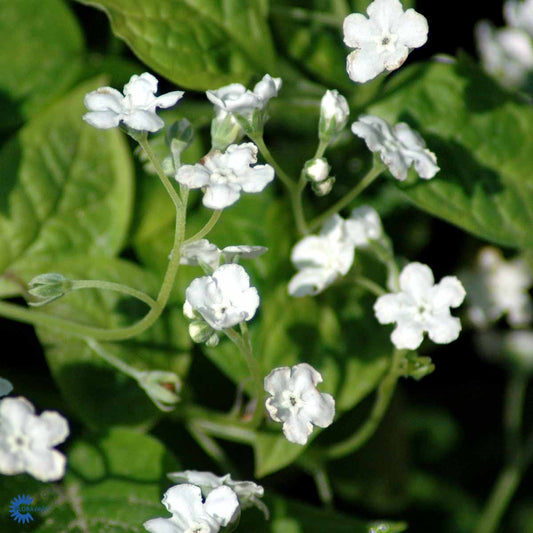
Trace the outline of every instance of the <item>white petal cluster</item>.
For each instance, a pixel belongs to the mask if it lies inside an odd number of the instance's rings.
[[[533,0],[509,0],[504,3],[504,16],[508,25],[512,27],[521,29],[527,32],[529,36],[533,38]]]
[[[265,253],[268,249],[262,246],[236,245],[226,247],[221,250],[217,246],[205,239],[201,239],[186,244],[182,246],[181,251],[180,264],[195,266],[204,264],[208,266],[211,270],[215,270],[220,264],[221,257],[228,263],[235,263],[242,259],[253,259]]]
[[[476,267],[473,271],[465,273],[462,277],[467,288],[469,296],[468,301],[469,305],[468,312],[469,317],[473,324],[479,327],[486,327],[505,315],[510,325],[514,327],[524,326],[533,319],[533,305],[528,291],[533,285],[532,275],[526,263],[519,259],[506,261],[497,249],[490,247],[486,247],[481,250],[478,257]]]
[[[355,248],[368,246],[372,241],[379,241],[383,236],[383,230],[378,213],[369,206],[362,206],[353,210],[349,219],[345,220],[338,215],[334,215],[325,221],[319,235],[313,235],[305,237],[295,245],[290,256],[294,266],[300,271],[289,281],[288,292],[295,297],[300,297],[318,294],[334,282],[337,278],[346,274],[353,264]]]
[[[419,347],[422,342],[424,332],[428,332],[429,338],[436,343],[445,344],[454,341],[459,335],[461,328],[460,320],[450,315],[450,308],[458,307],[463,301],[466,293],[460,281],[454,276],[448,276],[442,279],[439,283],[435,285],[433,273],[427,265],[415,262],[407,265],[400,274],[400,292],[385,295],[378,298],[374,306],[376,317],[381,324],[387,324],[396,323],[396,327],[391,336],[391,340],[397,348],[413,350]]]
[[[103,87],[87,94],[84,101],[89,112],[82,117],[85,121],[96,128],[105,129],[117,127],[121,122],[133,130],[151,132],[156,132],[164,127],[164,122],[156,113],[156,108],[168,108],[174,106],[183,95],[183,91],[175,91],[159,96],[155,96],[159,82],[154,76],[148,73],[144,73],[140,75],[133,75],[124,87],[123,94],[111,87]]]
[[[488,21],[480,21],[475,28],[476,44],[485,70],[500,80],[502,84],[510,88],[518,88],[524,84],[528,76],[533,70],[533,42],[527,32],[518,27],[505,27],[497,29]]]
[[[280,367],[273,370],[264,378],[264,389],[271,395],[266,401],[266,408],[271,418],[275,421],[283,424],[282,429],[286,438],[291,442],[302,445],[306,444],[314,426],[325,428],[332,424],[335,414],[335,400],[330,394],[318,392],[317,385],[323,381],[321,374],[307,363],[301,363],[291,367]]]
[[[379,153],[381,159],[395,178],[401,181],[406,180],[409,167],[413,165],[419,176],[424,179],[431,179],[439,170],[435,154],[428,150],[424,141],[418,133],[414,131],[405,123],[399,123],[392,127],[384,120],[376,116],[366,115],[361,115],[356,123],[352,123],[352,132],[364,140],[367,146],[372,152]]]
[[[385,70],[391,71],[397,69],[403,64],[411,50],[422,46],[427,41],[428,25],[426,18],[411,8],[404,12],[401,2],[397,0],[374,0],[367,8],[368,18],[358,13],[350,14],[344,21],[344,43],[355,50],[347,56],[347,71],[350,78],[355,82],[364,83],[373,79]]]
[[[259,297],[256,287],[250,287],[250,278],[242,266],[235,264],[226,264],[217,268],[211,276],[206,276],[194,279],[186,290],[186,302],[184,308],[189,307],[199,314],[214,330],[221,330],[230,328],[242,322],[252,319],[256,312],[259,305]]]
[[[229,524],[239,508],[237,496],[233,490],[225,485],[214,489],[203,501],[201,488],[190,484],[182,484],[174,486],[167,490],[163,498],[162,502],[173,517],[168,518],[157,518],[146,521],[143,525],[149,533],[217,533],[223,527]]]
[[[224,153],[215,151],[207,155],[201,164],[189,165],[183,165],[178,169],[175,179],[181,184],[193,189],[204,188],[203,205],[211,209],[223,209],[233,204],[239,199],[242,192],[253,193],[261,192],[274,178],[274,170],[269,164],[252,166],[257,162],[257,147],[252,143],[245,143],[238,145],[230,145]]]
[[[69,434],[69,429],[67,420],[55,411],[45,411],[39,416],[35,415],[34,406],[24,397],[13,398],[9,397],[0,400],[0,473],[7,475],[13,475],[26,472],[41,481],[46,482],[59,480],[64,476],[66,464],[66,457],[52,447],[65,441]]]
[[[217,117],[222,118],[228,114],[239,114],[245,116],[249,116],[256,109],[262,110],[266,107],[270,99],[277,95],[282,85],[282,80],[279,78],[273,78],[267,74],[255,86],[253,91],[246,89],[242,84],[236,83],[228,85],[216,90],[210,90],[206,92],[207,98],[214,104]]]
[[[338,215],[333,215],[324,224],[319,235],[313,235],[305,237],[295,245],[290,256],[294,265],[299,271],[289,282],[288,291],[292,296],[299,297],[317,294],[333,283],[338,277],[346,274],[351,267],[354,259],[354,249],[349,240],[345,226],[345,221]]]
[[[346,125],[349,117],[349,107],[346,98],[336,90],[327,90],[321,100],[319,131],[322,138],[329,140],[329,139],[342,131]]]
[[[191,470],[187,470],[182,472],[168,473],[168,477],[173,481],[179,484],[184,483],[188,483],[200,487],[203,496],[206,497],[215,489],[222,486],[228,486],[235,492],[239,500],[240,508],[245,509],[251,506],[255,505],[268,514],[267,508],[259,499],[263,497],[264,493],[263,487],[253,482],[245,481],[234,481],[229,473],[220,477],[210,472]]]

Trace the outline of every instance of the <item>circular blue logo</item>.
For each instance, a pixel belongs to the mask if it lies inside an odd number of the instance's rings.
[[[20,507],[23,506],[30,506],[33,501],[33,497],[26,495],[19,495],[12,500],[10,504],[9,511],[10,514],[16,522],[24,524],[28,523],[34,519],[30,512]]]

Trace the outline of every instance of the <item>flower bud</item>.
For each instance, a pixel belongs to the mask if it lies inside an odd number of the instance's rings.
[[[330,193],[335,182],[335,177],[329,177],[329,178],[321,182],[316,183],[312,182],[312,188],[314,192],[317,196],[324,196]]]
[[[327,90],[321,101],[321,111],[319,125],[319,137],[322,142],[329,143],[343,130],[347,123],[349,116],[349,109],[348,104],[345,98],[335,90]]]
[[[72,286],[72,282],[59,273],[46,273],[37,276],[30,281],[28,285],[29,288],[28,293],[36,300],[28,303],[33,306],[41,306],[49,303],[61,297],[71,290]]]
[[[205,322],[200,320],[195,320],[190,323],[189,328],[189,333],[192,340],[196,343],[202,343],[208,341],[212,335],[213,331],[211,327]]]
[[[213,331],[212,335],[209,337],[205,343],[206,346],[209,347],[215,347],[218,345],[219,341],[219,337],[217,333]]]
[[[413,353],[409,353],[402,362],[402,369],[404,377],[409,377],[418,381],[431,373],[436,369],[430,357],[423,356],[419,356]]]
[[[181,154],[192,142],[194,135],[194,130],[190,122],[186,119],[182,119],[182,120],[175,122],[169,126],[166,132],[166,141],[172,153],[172,158],[176,169],[181,166]]]
[[[233,117],[231,114],[222,112],[222,113],[217,114],[211,123],[211,140],[213,149],[223,151],[230,145],[239,142],[243,136],[243,132],[238,122]]]
[[[309,181],[313,183],[319,183],[324,181],[328,178],[330,167],[326,159],[324,158],[316,158],[306,162],[304,168],[304,172],[305,178]]]
[[[167,371],[148,371],[140,373],[138,379],[139,384],[161,411],[169,411],[173,409],[175,405],[180,399],[178,395],[181,385],[181,380],[175,373]]]
[[[1,378],[0,378],[0,398],[9,394],[10,394],[13,389],[13,385],[7,379]]]

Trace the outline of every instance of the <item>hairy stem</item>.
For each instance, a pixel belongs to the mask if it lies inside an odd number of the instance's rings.
[[[195,234],[189,238],[185,240],[183,244],[187,244],[191,242],[197,241],[201,239],[207,235],[214,227],[220,218],[222,210],[214,210],[211,216],[207,223]]]
[[[152,308],[159,306],[154,299],[142,291],[117,283],[99,280],[76,280],[72,282],[71,290],[92,289],[107,290],[121,293],[135,298],[143,302]]]

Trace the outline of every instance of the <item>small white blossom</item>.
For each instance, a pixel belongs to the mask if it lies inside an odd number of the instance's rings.
[[[506,261],[497,249],[490,247],[485,247],[480,252],[475,270],[470,272],[464,273],[463,278],[469,294],[468,303],[469,303],[468,314],[471,321],[478,327],[486,327],[506,314],[509,325],[516,327],[523,326],[530,322],[533,316],[533,305],[528,292],[533,283],[532,276],[525,262],[519,259]]]
[[[46,482],[59,480],[65,475],[66,459],[64,455],[52,448],[63,442],[69,434],[68,424],[65,418],[55,411],[44,411],[40,416],[36,416],[33,405],[24,397],[6,398],[0,400],[0,473],[7,475],[13,475],[26,472],[41,481]]]
[[[489,21],[480,21],[475,28],[476,44],[485,70],[500,80],[502,84],[510,88],[516,88],[522,86],[533,69],[533,44],[531,39],[525,31],[519,28],[507,28],[495,29]]]
[[[206,92],[207,97],[215,106],[217,117],[222,118],[227,114],[239,114],[245,116],[249,116],[257,109],[264,109],[271,98],[277,96],[279,90],[283,81],[279,78],[273,78],[267,74],[261,81],[256,84],[253,91],[246,89],[242,84],[234,83],[216,90],[210,90]]]
[[[213,490],[203,502],[200,487],[189,484],[180,484],[172,487],[166,491],[162,502],[173,517],[168,518],[156,518],[147,521],[143,524],[146,530],[152,533],[217,533],[221,527],[228,525],[238,510],[239,504],[235,492],[227,486],[222,486]]]
[[[180,264],[192,266],[197,266],[203,263],[207,265],[213,270],[219,267],[221,251],[217,246],[205,239],[200,239],[200,240],[188,243],[182,246],[181,251]]]
[[[322,158],[316,158],[307,162],[304,168],[305,175],[306,179],[314,183],[318,183],[322,182],[327,179],[329,175],[330,167],[326,159]]]
[[[234,245],[223,248],[221,252],[224,258],[227,263],[235,263],[241,259],[254,259],[262,255],[268,251],[268,248],[261,246],[239,245]]]
[[[461,328],[460,320],[450,315],[450,308],[459,306],[463,301],[466,293],[460,281],[454,276],[448,276],[442,279],[438,284],[434,283],[433,273],[429,267],[420,263],[410,263],[402,270],[399,280],[401,291],[379,297],[374,306],[376,317],[381,324],[387,324],[396,323],[397,325],[391,336],[391,340],[397,348],[414,350],[419,347],[423,339],[423,334],[426,330],[430,339],[438,344],[445,344],[454,341],[459,335]]]
[[[203,205],[211,209],[223,209],[233,204],[240,198],[241,192],[254,193],[260,192],[274,179],[274,169],[268,164],[251,166],[257,162],[257,147],[252,143],[246,143],[239,145],[230,145],[224,153],[215,151],[204,158],[203,164],[189,165],[184,165],[179,168],[176,175],[176,181],[192,189],[204,188]]]
[[[333,215],[324,224],[319,235],[306,236],[294,246],[291,255],[291,259],[294,265],[299,271],[289,282],[288,291],[292,296],[299,297],[317,294],[333,283],[338,277],[347,273],[352,265],[354,257],[354,247],[349,240],[344,221],[339,215]]]
[[[422,46],[427,41],[428,25],[426,18],[411,8],[404,12],[399,0],[374,0],[367,9],[368,18],[358,13],[350,14],[344,21],[344,43],[355,50],[347,56],[347,71],[350,78],[354,81],[364,83],[373,79],[385,70],[391,71],[397,69],[403,64],[411,50]]]
[[[171,480],[177,483],[188,483],[200,487],[203,496],[206,497],[215,489],[221,486],[229,486],[237,495],[241,509],[245,509],[251,506],[255,505],[268,515],[268,509],[259,499],[263,497],[264,493],[263,487],[253,482],[245,481],[234,481],[229,473],[220,477],[210,472],[197,471],[193,470],[187,470],[182,472],[169,473],[168,476]]]
[[[359,247],[367,246],[372,241],[379,241],[383,236],[383,229],[380,217],[376,210],[367,205],[353,209],[349,219],[346,220],[345,225],[348,236],[354,246]]]
[[[525,31],[533,38],[533,0],[526,0],[522,1],[518,0],[509,0],[504,3],[504,17],[510,27],[521,29]]]
[[[330,394],[318,392],[317,385],[323,381],[321,374],[306,362],[290,367],[282,367],[272,370],[264,380],[264,389],[271,395],[266,401],[266,408],[270,416],[274,421],[283,423],[282,429],[286,438],[291,442],[302,445],[306,444],[314,426],[325,428],[332,424],[335,414],[335,400]]]
[[[175,91],[156,97],[158,81],[154,76],[148,73],[144,73],[139,76],[133,75],[123,89],[124,95],[112,87],[103,87],[87,94],[84,101],[88,111],[82,118],[91,125],[101,129],[107,129],[115,127],[122,123],[131,128],[140,131],[155,132],[164,127],[164,122],[156,113],[156,108],[168,108],[174,106],[183,95],[183,91]]]
[[[194,279],[186,290],[186,301],[188,306],[201,315],[206,322],[215,330],[223,330],[234,326],[243,321],[248,321],[254,316],[259,304],[259,297],[256,287],[250,287],[250,278],[242,266],[235,264],[226,264],[217,268],[211,276],[206,276]]]
[[[409,167],[413,165],[419,176],[424,179],[431,179],[440,170],[436,163],[436,155],[428,150],[424,141],[418,133],[414,131],[405,123],[398,123],[393,128],[384,120],[378,117],[369,115],[361,115],[356,123],[352,123],[352,132],[364,140],[368,148],[373,152],[378,152],[382,160],[395,178],[401,181],[406,180]]]
[[[319,130],[321,136],[327,138],[335,135],[341,132],[346,125],[349,117],[349,107],[346,98],[340,94],[337,90],[327,90],[321,100],[321,104]]]

